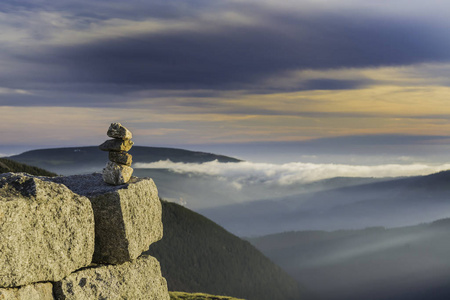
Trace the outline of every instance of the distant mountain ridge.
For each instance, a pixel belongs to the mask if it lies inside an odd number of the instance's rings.
[[[53,148],[33,150],[8,157],[13,160],[30,165],[46,169],[50,171],[65,175],[74,174],[78,172],[84,173],[89,172],[101,171],[108,160],[108,156],[107,152],[102,151],[96,146],[87,146],[85,147]],[[133,157],[133,162],[147,163],[156,162],[162,160],[170,160],[173,162],[184,162],[201,163],[216,160],[220,162],[239,162],[240,160],[231,157],[209,153],[172,148],[137,146],[133,146],[129,152]]]
[[[322,299],[337,300],[421,300],[425,299],[442,300],[450,299],[450,219],[446,218],[431,223],[405,227],[391,228],[377,227],[355,230],[321,231],[294,231],[247,239],[255,246],[292,276],[310,288]]]
[[[321,230],[354,229],[376,226],[383,226],[394,227],[411,225],[423,222],[427,222],[446,217],[446,213],[450,210],[450,171],[444,171],[435,174],[385,180],[377,182],[338,188],[322,191],[300,194],[272,200],[263,200],[199,210],[200,213],[214,220],[231,232],[240,236],[255,236],[294,230]]]

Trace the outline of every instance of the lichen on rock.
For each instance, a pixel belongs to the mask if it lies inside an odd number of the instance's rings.
[[[132,147],[134,143],[130,140],[112,139],[106,141],[99,146],[99,149],[103,151],[113,151],[118,152],[125,151],[129,151]]]
[[[110,153],[109,151],[109,160],[118,164],[126,165],[127,166],[131,166],[132,162],[132,156],[129,154],[125,152],[115,152],[111,151]]]
[[[53,293],[52,291],[53,287],[52,283],[47,282],[45,283],[40,283],[32,284],[24,286],[17,288],[0,288],[0,300],[54,300]]]
[[[110,161],[108,161],[106,166],[103,170],[103,180],[107,183],[113,185],[121,185],[127,183],[130,179],[132,175],[133,171],[133,169],[132,168],[125,165],[118,164],[114,162]]]
[[[86,197],[76,194],[63,185],[48,181],[46,177],[37,177],[22,173],[6,173],[0,175],[0,287],[15,287],[41,281],[57,281],[74,271],[91,263],[94,247],[94,215],[90,201]]]
[[[109,185],[103,182],[101,173],[51,178],[56,182],[63,183],[74,192],[88,197],[92,204],[95,217],[95,250],[92,262],[119,264],[137,258],[140,254],[148,249],[151,244],[161,239],[163,234],[162,215],[162,208],[157,189],[152,179],[132,177],[129,183],[117,186]]]
[[[131,148],[134,143],[130,140],[132,136],[130,131],[119,123],[111,123],[106,135],[114,138],[106,141],[99,146],[100,150],[109,151],[109,160],[106,166],[103,170],[103,178],[106,183],[113,185],[121,185],[127,183],[130,179],[134,169],[130,168],[132,161],[132,156],[127,153]]]
[[[82,299],[137,299],[160,300],[169,300],[169,296],[166,279],[161,275],[159,262],[153,257],[144,255],[133,261],[124,263],[120,265],[107,265],[83,269],[68,276],[59,282],[54,284],[55,299],[75,300]]]
[[[107,135],[110,137],[119,139],[128,140],[132,138],[132,134],[129,130],[119,123],[111,123],[111,124],[107,132]]]

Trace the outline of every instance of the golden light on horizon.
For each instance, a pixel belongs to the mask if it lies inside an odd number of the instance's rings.
[[[378,134],[405,134],[446,135],[450,130],[450,106],[446,105],[450,95],[450,87],[429,85],[417,86],[375,85],[357,89],[337,90],[318,90],[259,95],[250,95],[210,99],[218,104],[198,108],[180,105],[159,107],[145,102],[139,103],[140,107],[118,108],[48,107],[1,107],[4,116],[0,121],[0,126],[8,126],[12,129],[2,137],[12,143],[19,143],[25,136],[29,141],[38,140],[38,132],[47,132],[46,138],[57,140],[76,139],[87,136],[87,140],[99,133],[104,124],[112,121],[121,120],[140,134],[143,140],[158,139],[163,142],[172,139],[187,143],[194,141],[199,143],[218,142],[283,141],[301,140],[336,136]],[[17,121],[17,115],[28,121],[26,125]],[[70,127],[77,123],[77,131]]]

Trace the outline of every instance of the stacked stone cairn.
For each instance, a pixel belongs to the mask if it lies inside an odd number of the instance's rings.
[[[106,166],[103,170],[103,180],[107,183],[113,185],[119,185],[127,183],[130,179],[134,170],[130,167],[132,162],[132,156],[126,152],[130,150],[134,143],[131,141],[132,133],[126,128],[119,123],[112,123],[107,131],[107,135],[113,139],[108,140],[99,146],[100,150],[107,151],[109,152],[109,160]]]
[[[143,254],[151,244],[161,239],[163,234],[162,217],[162,209],[157,189],[152,179],[131,177],[128,183],[116,186],[105,183],[101,173],[60,177],[43,177],[33,176],[23,173],[0,173],[0,300],[101,299],[131,299],[170,300],[166,281],[162,276],[159,262],[153,257]]]

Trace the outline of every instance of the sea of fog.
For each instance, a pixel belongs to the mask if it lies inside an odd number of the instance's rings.
[[[330,230],[363,228],[371,226],[407,226],[448,217],[450,203],[446,201],[447,195],[446,184],[440,184],[447,174],[437,175],[435,184],[431,178],[415,190],[414,176],[429,175],[450,169],[450,163],[414,163],[369,165],[347,164],[294,162],[278,164],[246,161],[227,163],[216,161],[201,163],[184,163],[165,160],[151,163],[134,163],[135,173],[139,176],[148,176],[154,179],[163,198],[186,206],[210,218],[235,234],[242,236],[255,236],[293,230]]]
[[[425,175],[450,169],[450,164],[426,164],[422,163],[402,164],[362,165],[337,164],[327,163],[318,164],[314,163],[293,162],[281,164],[267,163],[257,163],[246,161],[235,163],[223,163],[216,161],[201,163],[189,163],[173,162],[169,160],[165,160],[152,163],[135,163],[133,167],[144,169],[167,169],[177,173],[192,174],[214,176],[229,183],[231,187],[240,190],[245,185],[261,184],[286,186],[302,184],[335,177],[369,177],[373,178],[396,177]]]

